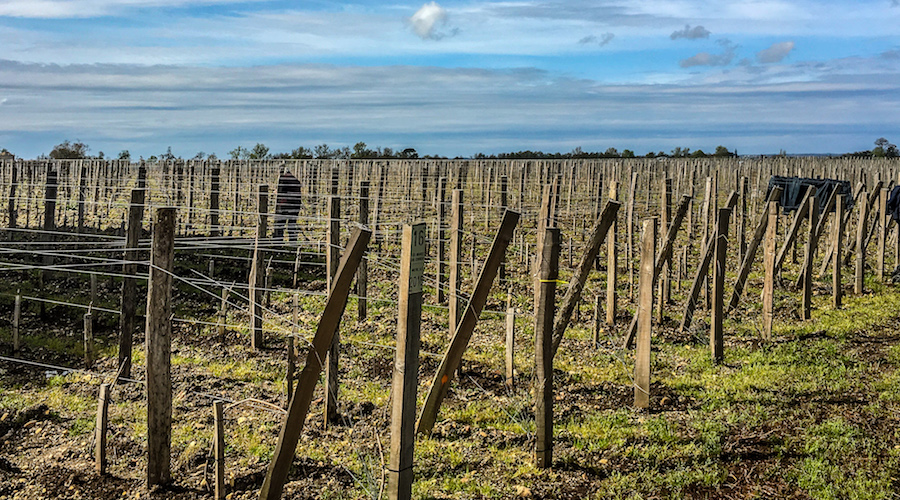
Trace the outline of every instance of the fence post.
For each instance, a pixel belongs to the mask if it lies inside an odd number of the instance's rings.
[[[617,240],[618,224],[617,211],[607,234],[607,268],[606,301],[607,305],[606,312],[606,324],[610,326],[614,326],[617,312],[617,295],[616,291],[618,258]],[[618,181],[612,179],[609,184],[609,198],[614,201],[618,201]]]
[[[889,192],[888,188],[881,188],[878,203],[878,214],[877,218],[878,230],[878,243],[877,256],[876,275],[879,281],[884,280],[885,272],[885,258],[887,237],[888,225],[889,219],[887,215],[887,204]]]
[[[650,218],[643,222],[641,246],[642,248],[640,265],[637,321],[637,339],[635,357],[634,392],[634,406],[640,409],[648,409],[650,402],[651,335],[653,307],[654,270],[655,264],[656,232],[657,218]]]
[[[174,235],[176,215],[176,208],[159,208],[156,212],[156,223],[152,237],[146,327],[146,373],[148,442],[147,487],[170,482],[171,421],[172,417],[171,357],[172,273],[174,266]]]
[[[724,303],[724,278],[726,265],[728,238],[729,221],[731,214],[731,208],[719,208],[718,213],[715,246],[715,261],[713,277],[712,298],[712,311],[710,338],[710,344],[712,356],[715,363],[722,362],[724,355],[723,349],[724,345],[723,339],[724,335],[723,329]]]
[[[547,227],[541,240],[543,244],[541,251],[539,280],[536,287],[537,305],[535,324],[535,423],[536,427],[535,466],[539,468],[547,468],[552,465],[553,413],[553,375],[552,371],[556,281],[558,277],[560,242],[560,229],[553,227]],[[588,269],[593,264],[593,258],[587,261]]]
[[[856,263],[854,289],[854,294],[862,294],[864,289],[864,280],[865,252],[866,248],[865,241],[867,230],[866,225],[868,216],[868,212],[867,193],[863,190],[861,197],[858,225],[857,229],[856,252]]]
[[[8,227],[11,229],[15,229],[17,225],[16,192],[18,184],[18,176],[17,161],[13,161],[11,164],[11,176],[8,200]]]
[[[505,349],[505,383],[508,388],[512,388],[515,383],[515,357],[514,353],[515,343],[515,309],[512,303],[512,292],[510,287],[507,293],[506,326]]]
[[[255,350],[262,349],[264,344],[263,327],[263,318],[264,310],[262,306],[265,284],[265,252],[264,248],[267,231],[268,186],[263,184],[258,186],[257,221],[256,233],[249,277],[249,287],[248,294],[250,303],[251,347]]]
[[[101,385],[98,400],[98,406],[95,429],[95,465],[97,474],[103,476],[106,472],[107,462],[106,447],[107,443],[108,409],[110,384],[105,383]]]
[[[418,358],[420,346],[420,330],[423,295],[422,287],[424,270],[427,226],[424,222],[412,226],[404,225],[400,260],[399,309],[397,341],[392,383],[391,443],[388,482],[388,499],[410,499],[413,479],[413,462],[415,435],[416,393],[418,382]]]
[[[94,349],[93,330],[92,325],[93,323],[91,311],[83,315],[84,345],[84,360],[86,368],[89,369],[92,367],[94,360]]]
[[[138,291],[136,275],[137,271],[138,249],[141,234],[145,195],[145,189],[132,189],[129,207],[124,256],[122,289],[121,294],[121,308],[118,359],[118,367],[123,378],[131,378],[131,362],[133,343],[133,336],[136,326],[136,311]]]
[[[450,243],[449,296],[449,323],[451,332],[455,332],[458,325],[462,318],[463,304],[460,294],[462,265],[461,261],[462,253],[462,246],[464,209],[463,202],[464,194],[461,189],[454,189],[451,194],[452,198],[451,202]]]
[[[356,292],[358,297],[357,306],[357,314],[359,323],[365,321],[367,317],[367,299],[368,277],[368,258],[364,255],[357,270],[357,288]],[[359,223],[364,227],[368,227],[369,221],[369,201],[370,181],[360,181]]]
[[[224,428],[223,401],[215,401],[213,404],[214,418],[214,453],[215,457],[214,472],[215,479],[214,492],[214,498],[217,500],[222,500],[226,498],[225,485],[225,466],[224,459],[225,449]]]
[[[833,251],[832,258],[832,265],[833,269],[832,278],[833,306],[836,310],[842,308],[842,261],[844,225],[844,214],[846,202],[846,195],[841,194],[837,196],[835,206],[835,217],[832,238]]]
[[[13,323],[13,349],[16,353],[20,348],[20,332],[21,310],[21,295],[17,292],[15,297]]]
[[[337,404],[338,398],[339,380],[340,328],[339,323],[332,338],[332,344],[328,352],[326,362],[326,380],[324,425],[327,429],[330,422],[338,418],[338,409]],[[333,287],[339,263],[340,247],[340,222],[341,198],[333,194],[329,199],[329,223],[327,233],[327,240],[326,259],[328,278],[327,282],[329,291]],[[336,169],[332,171],[332,192],[336,194],[338,185],[338,173]]]
[[[764,261],[765,273],[762,300],[763,305],[762,316],[763,314],[764,332],[765,341],[771,340],[774,316],[774,286],[776,271],[778,214],[779,208],[778,201],[770,198],[766,208],[767,217],[765,237],[764,256]]]
[[[220,184],[220,169],[218,165],[211,168],[211,179],[209,201],[210,223],[209,232],[210,238],[215,238],[220,235],[219,220],[219,206]],[[237,207],[235,207],[235,211],[237,211]]]
[[[805,321],[811,318],[812,285],[813,279],[812,273],[813,269],[813,261],[817,246],[817,242],[816,229],[818,224],[819,212],[818,198],[814,195],[809,198],[809,206],[808,213],[809,223],[808,236],[806,248],[806,254],[804,259],[803,270],[805,277],[803,281],[802,310],[802,317]]]

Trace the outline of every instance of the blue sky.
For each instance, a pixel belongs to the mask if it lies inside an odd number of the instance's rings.
[[[900,142],[900,0],[844,1],[751,0],[685,0],[589,1],[585,0],[382,2],[175,0],[0,0],[0,145],[25,158],[45,153],[64,139],[81,140],[109,156],[127,148],[136,157],[163,153],[169,145],[177,156],[191,157],[199,151],[225,156],[232,148],[263,142],[276,152],[322,144],[350,147],[356,142],[451,156],[530,149],[549,151],[631,149],[640,154],[682,146],[710,151],[720,144],[743,153],[835,153],[872,148],[878,136]]]

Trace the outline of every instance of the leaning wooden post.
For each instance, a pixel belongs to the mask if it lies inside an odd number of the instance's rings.
[[[581,294],[592,266],[597,257],[602,242],[615,221],[618,210],[622,204],[613,200],[609,200],[593,227],[588,245],[574,274],[570,280],[558,314],[555,319],[553,338],[553,354],[555,355],[563,338],[566,329],[571,319],[573,311],[581,300]]]
[[[159,208],[156,212],[156,223],[152,237],[146,323],[146,378],[148,442],[147,487],[170,482],[171,427],[172,417],[172,391],[170,371],[171,361],[172,303],[171,298],[174,263],[174,236],[176,216],[176,208]]]
[[[439,408],[449,389],[449,383],[457,369],[485,304],[500,263],[507,248],[519,219],[519,213],[507,210],[479,276],[473,293],[448,348],[436,373],[417,424],[417,433],[430,434],[436,420]]]
[[[508,388],[512,388],[515,383],[515,357],[514,353],[515,343],[515,309],[512,304],[512,293],[510,288],[507,293],[506,325],[505,348],[505,384]]]
[[[802,317],[805,321],[811,318],[813,270],[813,259],[815,255],[817,245],[816,230],[818,224],[819,208],[817,197],[814,195],[809,198],[810,205],[808,209],[809,223],[807,244],[803,267],[805,276],[803,282],[802,305]]]
[[[251,268],[248,281],[249,286],[248,295],[250,303],[251,347],[255,350],[262,349],[264,344],[263,325],[263,319],[264,309],[262,305],[265,285],[265,240],[267,236],[268,186],[264,184],[258,186],[257,225]]]
[[[770,221],[768,214],[768,208],[766,205],[761,213],[752,239],[743,256],[741,265],[728,308],[729,311],[737,307],[744,290],[747,279],[758,248],[766,235],[767,225]],[[771,201],[780,199],[783,188],[776,186],[770,194],[768,200]]]
[[[832,238],[833,251],[832,258],[832,262],[833,272],[832,277],[833,307],[839,310],[842,306],[842,261],[844,226],[844,215],[846,200],[846,195],[841,194],[837,196],[835,206],[835,214]]]
[[[97,474],[102,476],[106,473],[107,463],[106,447],[107,443],[108,411],[110,384],[104,383],[101,384],[98,399],[98,406],[95,429],[95,466]]]
[[[648,409],[650,404],[651,335],[653,307],[654,270],[655,264],[656,232],[657,218],[650,218],[643,222],[641,246],[642,247],[640,264],[638,306],[637,341],[635,357],[634,392],[634,404],[637,409]]]
[[[712,291],[712,312],[710,338],[710,346],[713,359],[715,363],[721,363],[724,357],[723,327],[724,307],[724,279],[726,264],[728,237],[729,220],[732,210],[728,208],[719,208],[718,213],[715,244],[715,260]]]
[[[325,371],[326,386],[325,399],[324,426],[328,427],[329,423],[337,419],[338,415],[339,365],[340,343],[340,331],[339,325],[332,337],[332,344],[328,352]],[[328,278],[328,285],[329,291],[334,283],[339,262],[340,248],[340,216],[341,198],[333,195],[329,197],[329,223],[327,233],[328,245],[326,251],[326,259]],[[335,169],[332,176],[332,189],[335,193],[338,185],[337,169]]]
[[[539,468],[549,468],[552,464],[553,408],[553,336],[556,284],[558,276],[560,241],[560,232],[558,228],[550,227],[545,229],[541,239],[543,244],[541,251],[539,279],[536,292],[538,303],[535,321],[535,424],[536,428],[535,459],[535,466]],[[588,263],[589,268],[593,262],[592,258]]]
[[[145,196],[145,189],[132,189],[129,209],[124,256],[122,289],[121,294],[121,307],[118,358],[118,367],[122,378],[131,378],[131,363],[133,343],[133,336],[136,326],[136,311],[138,291],[136,274],[138,270],[138,250],[141,233]]]
[[[771,198],[767,203],[766,210],[767,223],[765,235],[764,254],[764,261],[765,273],[762,300],[763,329],[765,341],[771,340],[774,317],[774,287],[776,272],[777,232],[778,224],[778,201]]]
[[[222,401],[216,401],[213,403],[214,421],[214,453],[215,457],[214,466],[214,498],[217,500],[222,500],[226,498],[225,485],[225,463],[224,459],[225,453],[224,422],[223,407],[224,405]]]
[[[856,250],[856,263],[854,287],[854,293],[858,294],[862,294],[864,289],[864,280],[865,252],[866,248],[865,241],[867,230],[866,226],[868,215],[868,205],[865,201],[867,198],[866,192],[863,190],[861,197],[858,225],[857,229]]]
[[[606,324],[609,326],[614,326],[617,312],[617,295],[616,291],[618,258],[617,239],[618,226],[617,217],[614,217],[608,234],[607,243],[607,266],[606,301]],[[618,201],[618,181],[612,180],[609,187],[609,198],[614,201]]]
[[[463,191],[455,188],[452,193],[451,210],[451,219],[449,228],[450,234],[449,291],[449,320],[450,330],[454,333],[462,318],[463,304],[460,294],[462,265],[461,261],[462,253],[463,223],[464,212],[463,201]]]
[[[259,496],[260,500],[273,500],[280,499],[287,476],[295,454],[296,448],[312,399],[315,387],[321,373],[326,356],[346,305],[354,275],[372,234],[368,228],[357,228],[351,236],[347,249],[342,256],[333,286],[328,293],[328,298],[307,357],[306,363],[299,377],[277,442],[272,461],[269,466]]]
[[[367,299],[368,277],[368,258],[364,256],[357,271],[357,277],[356,281],[357,287],[356,293],[358,297],[357,304],[357,317],[359,322],[364,322],[367,317]],[[368,227],[369,221],[369,199],[370,181],[360,181],[359,223],[364,227]]]
[[[424,268],[427,226],[424,222],[411,226],[405,225],[403,230],[400,261],[399,310],[397,341],[392,383],[391,443],[387,490],[389,499],[410,499],[412,494],[416,407],[416,393],[418,381],[418,360],[420,345],[420,329],[423,298],[422,287]]]
[[[13,344],[13,351],[16,352],[20,349],[20,331],[21,309],[21,295],[17,292],[15,297],[13,322],[12,326]]]

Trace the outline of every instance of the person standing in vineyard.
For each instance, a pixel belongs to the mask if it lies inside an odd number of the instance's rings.
[[[277,240],[281,240],[284,235],[286,226],[289,241],[293,241],[297,236],[297,218],[301,208],[301,183],[294,175],[284,168],[279,178],[277,187],[276,212],[274,226],[274,235]]]

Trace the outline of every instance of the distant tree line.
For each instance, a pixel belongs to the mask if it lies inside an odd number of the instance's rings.
[[[421,155],[412,147],[396,151],[389,147],[369,148],[365,142],[357,142],[352,148],[347,146],[333,148],[324,143],[316,146],[311,149],[301,146],[288,152],[273,153],[264,143],[258,143],[251,148],[239,146],[228,152],[228,158],[245,160],[290,159],[448,159],[439,155]],[[686,147],[676,147],[667,153],[663,151],[655,152],[651,151],[642,156],[637,156],[633,150],[625,149],[620,152],[615,147],[611,147],[602,152],[583,151],[580,146],[566,153],[557,152],[553,153],[529,150],[491,154],[478,153],[470,157],[458,156],[454,159],[588,159],[611,158],[717,158],[738,157],[737,150],[731,151],[725,146],[720,145],[711,153],[707,153],[700,149],[694,151]],[[101,151],[95,156],[89,155],[90,147],[83,142],[66,140],[53,148],[48,155],[43,155],[38,158],[66,159],[105,158],[105,154]],[[882,136],[874,142],[876,147],[871,150],[848,153],[838,156],[861,158],[900,158],[900,149]],[[169,146],[163,154],[149,156],[148,161],[173,160],[177,158]],[[215,153],[207,154],[201,150],[191,158],[195,160],[207,159],[214,160],[218,159]],[[132,154],[127,150],[122,150],[116,157],[121,160],[132,160]],[[4,147],[0,152],[0,159],[15,157]],[[782,149],[776,156],[787,156],[786,152]]]

